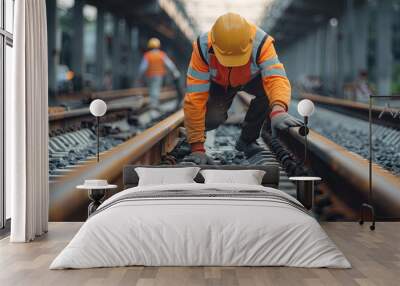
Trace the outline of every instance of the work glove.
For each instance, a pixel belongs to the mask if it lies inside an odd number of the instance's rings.
[[[195,151],[197,152],[192,152],[190,155],[186,156],[183,160],[183,162],[187,162],[194,163],[197,165],[214,165],[214,162],[212,158],[208,156],[205,152],[199,151]]]
[[[289,128],[290,127],[295,127],[303,125],[302,121],[292,116],[286,112],[284,111],[280,111],[282,112],[278,112],[271,116],[271,122],[272,136],[273,138],[277,137],[277,130],[285,130]]]

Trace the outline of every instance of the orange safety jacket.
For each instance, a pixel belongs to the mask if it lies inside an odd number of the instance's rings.
[[[164,60],[166,56],[165,52],[162,51],[158,49],[154,49],[144,53],[144,57],[147,61],[148,62],[148,66],[145,75],[147,76],[145,77],[164,76],[166,73],[166,69]]]
[[[187,73],[187,82],[186,93],[184,103],[184,121],[187,132],[189,143],[205,142],[205,122],[206,106],[209,94],[210,81],[214,82],[226,88],[231,87],[236,87],[244,85],[256,76],[261,75],[265,92],[269,100],[270,106],[277,104],[283,106],[287,111],[291,96],[291,87],[283,65],[279,60],[273,44],[274,39],[256,26],[252,24],[253,50],[249,61],[246,65],[238,67],[226,67],[219,63],[212,50],[211,37],[209,32],[202,34],[193,45],[193,51]]]

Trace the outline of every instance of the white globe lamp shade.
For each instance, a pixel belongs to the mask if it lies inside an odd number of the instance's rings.
[[[99,117],[103,116],[106,112],[107,110],[107,106],[105,102],[102,100],[100,99],[96,99],[92,101],[89,108],[90,109],[90,113],[94,116]]]
[[[314,104],[311,100],[307,99],[304,99],[299,102],[297,107],[298,111],[299,114],[304,117],[308,117],[312,115],[313,114],[315,109]]]
[[[331,18],[329,21],[331,27],[337,27],[338,25],[338,20],[335,18]]]

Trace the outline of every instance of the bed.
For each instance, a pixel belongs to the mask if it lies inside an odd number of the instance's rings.
[[[261,185],[202,183],[204,180],[199,173],[195,179],[196,183],[174,184],[164,184],[148,186],[138,186],[139,179],[134,166],[125,166],[123,179],[126,189],[106,200],[84,224],[75,236],[50,265],[50,269],[112,267],[138,265],[151,266],[272,266],[350,268],[350,264],[343,254],[330,239],[318,223],[296,199],[277,189],[279,182],[279,168],[273,164],[265,166],[201,166],[202,169],[257,169],[265,171]],[[178,169],[183,166],[173,166]]]

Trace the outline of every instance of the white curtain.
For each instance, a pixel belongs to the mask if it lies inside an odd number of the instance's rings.
[[[47,45],[47,32],[45,0],[16,0],[15,5],[14,59],[13,84],[13,93],[11,97],[6,98],[6,173],[6,187],[11,189],[11,233],[10,242],[28,242],[48,231],[48,225],[48,98]]]

